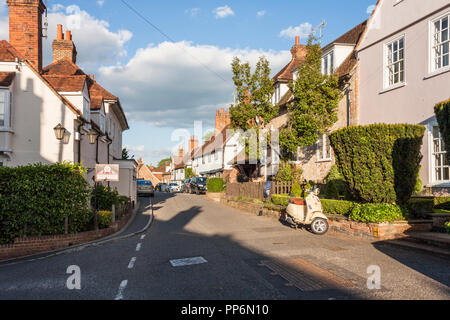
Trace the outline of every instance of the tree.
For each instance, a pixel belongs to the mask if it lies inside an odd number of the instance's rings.
[[[122,151],[122,159],[126,160],[133,159],[134,159],[134,155],[131,155],[130,157],[129,150],[128,152],[127,148],[123,148]]]
[[[290,112],[288,124],[280,131],[280,146],[290,154],[296,154],[299,147],[305,147],[310,146],[317,142],[318,136],[324,134],[337,120],[337,110],[339,102],[342,98],[338,78],[334,76],[323,75],[321,71],[321,63],[322,53],[321,46],[313,35],[308,39],[306,60],[298,69],[298,78],[294,83],[290,84],[290,88],[293,93],[294,99],[293,103],[287,107]]]
[[[265,123],[269,123],[278,113],[278,106],[272,104],[272,99],[274,92],[273,81],[270,77],[271,72],[268,61],[265,57],[261,57],[256,65],[255,71],[252,75],[250,64],[247,62],[242,64],[239,58],[235,57],[232,63],[233,79],[236,88],[237,96],[236,103],[230,108],[231,126],[236,129],[249,130],[251,127],[249,120],[259,117],[263,118]]]
[[[160,160],[157,166],[159,168],[163,166],[169,165],[171,162],[172,161],[171,158],[164,158],[166,159],[162,159],[161,162]]]

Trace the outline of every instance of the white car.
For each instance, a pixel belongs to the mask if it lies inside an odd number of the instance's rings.
[[[172,192],[180,192],[181,190],[180,186],[177,185],[179,184],[174,183],[170,183],[169,186],[169,191]]]

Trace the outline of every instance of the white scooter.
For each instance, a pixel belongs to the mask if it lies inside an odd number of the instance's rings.
[[[315,234],[319,235],[323,235],[327,232],[329,228],[328,219],[323,212],[322,207],[320,200],[318,196],[319,192],[319,189],[315,189],[310,192],[308,196],[304,199],[298,198],[290,198],[288,206],[286,210],[287,215],[285,220],[289,223],[297,228],[300,225],[305,225],[310,227],[311,231]]]

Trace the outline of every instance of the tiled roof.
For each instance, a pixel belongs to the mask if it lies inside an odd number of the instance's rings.
[[[293,80],[293,75],[292,71],[298,68],[305,60],[305,58],[301,58],[303,59],[292,59],[281,71],[276,74],[273,78],[274,81],[284,81],[282,80],[288,81]]]
[[[48,75],[65,75],[69,76],[82,75],[86,75],[81,69],[70,60],[68,59],[63,59],[53,63],[46,67],[42,70],[43,74]]]
[[[43,77],[59,92],[79,92],[83,91],[86,82],[87,76],[71,76],[51,75],[44,75]]]
[[[337,44],[347,44],[356,45],[363,34],[367,25],[368,20],[366,20],[335,40],[330,43],[323,48],[323,51],[326,51],[334,45]]]
[[[356,51],[353,51],[339,67],[335,72],[335,75],[339,77],[340,78],[349,74],[357,64],[357,60]]]
[[[25,58],[12,46],[6,41],[1,39],[0,44],[0,61],[3,62],[13,62],[18,58],[21,60],[25,60]]]
[[[15,77],[16,73],[14,72],[0,72],[0,86],[9,87],[7,86],[11,85],[11,84]]]
[[[278,103],[279,106],[281,106],[285,105],[293,100],[294,97],[292,91],[289,89],[281,99]]]
[[[220,149],[225,145],[227,138],[227,129],[229,129],[229,126],[225,128],[220,132],[214,136],[207,142],[201,147],[202,149],[203,154],[208,154],[214,151],[215,150]]]

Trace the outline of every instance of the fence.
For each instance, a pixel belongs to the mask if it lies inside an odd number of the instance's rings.
[[[227,196],[235,198],[238,197],[244,197],[257,199],[264,200],[264,192],[265,182],[250,182],[246,183],[228,183],[226,187],[226,192]],[[287,194],[291,192],[292,187],[292,183],[276,182],[272,182],[271,194]]]

